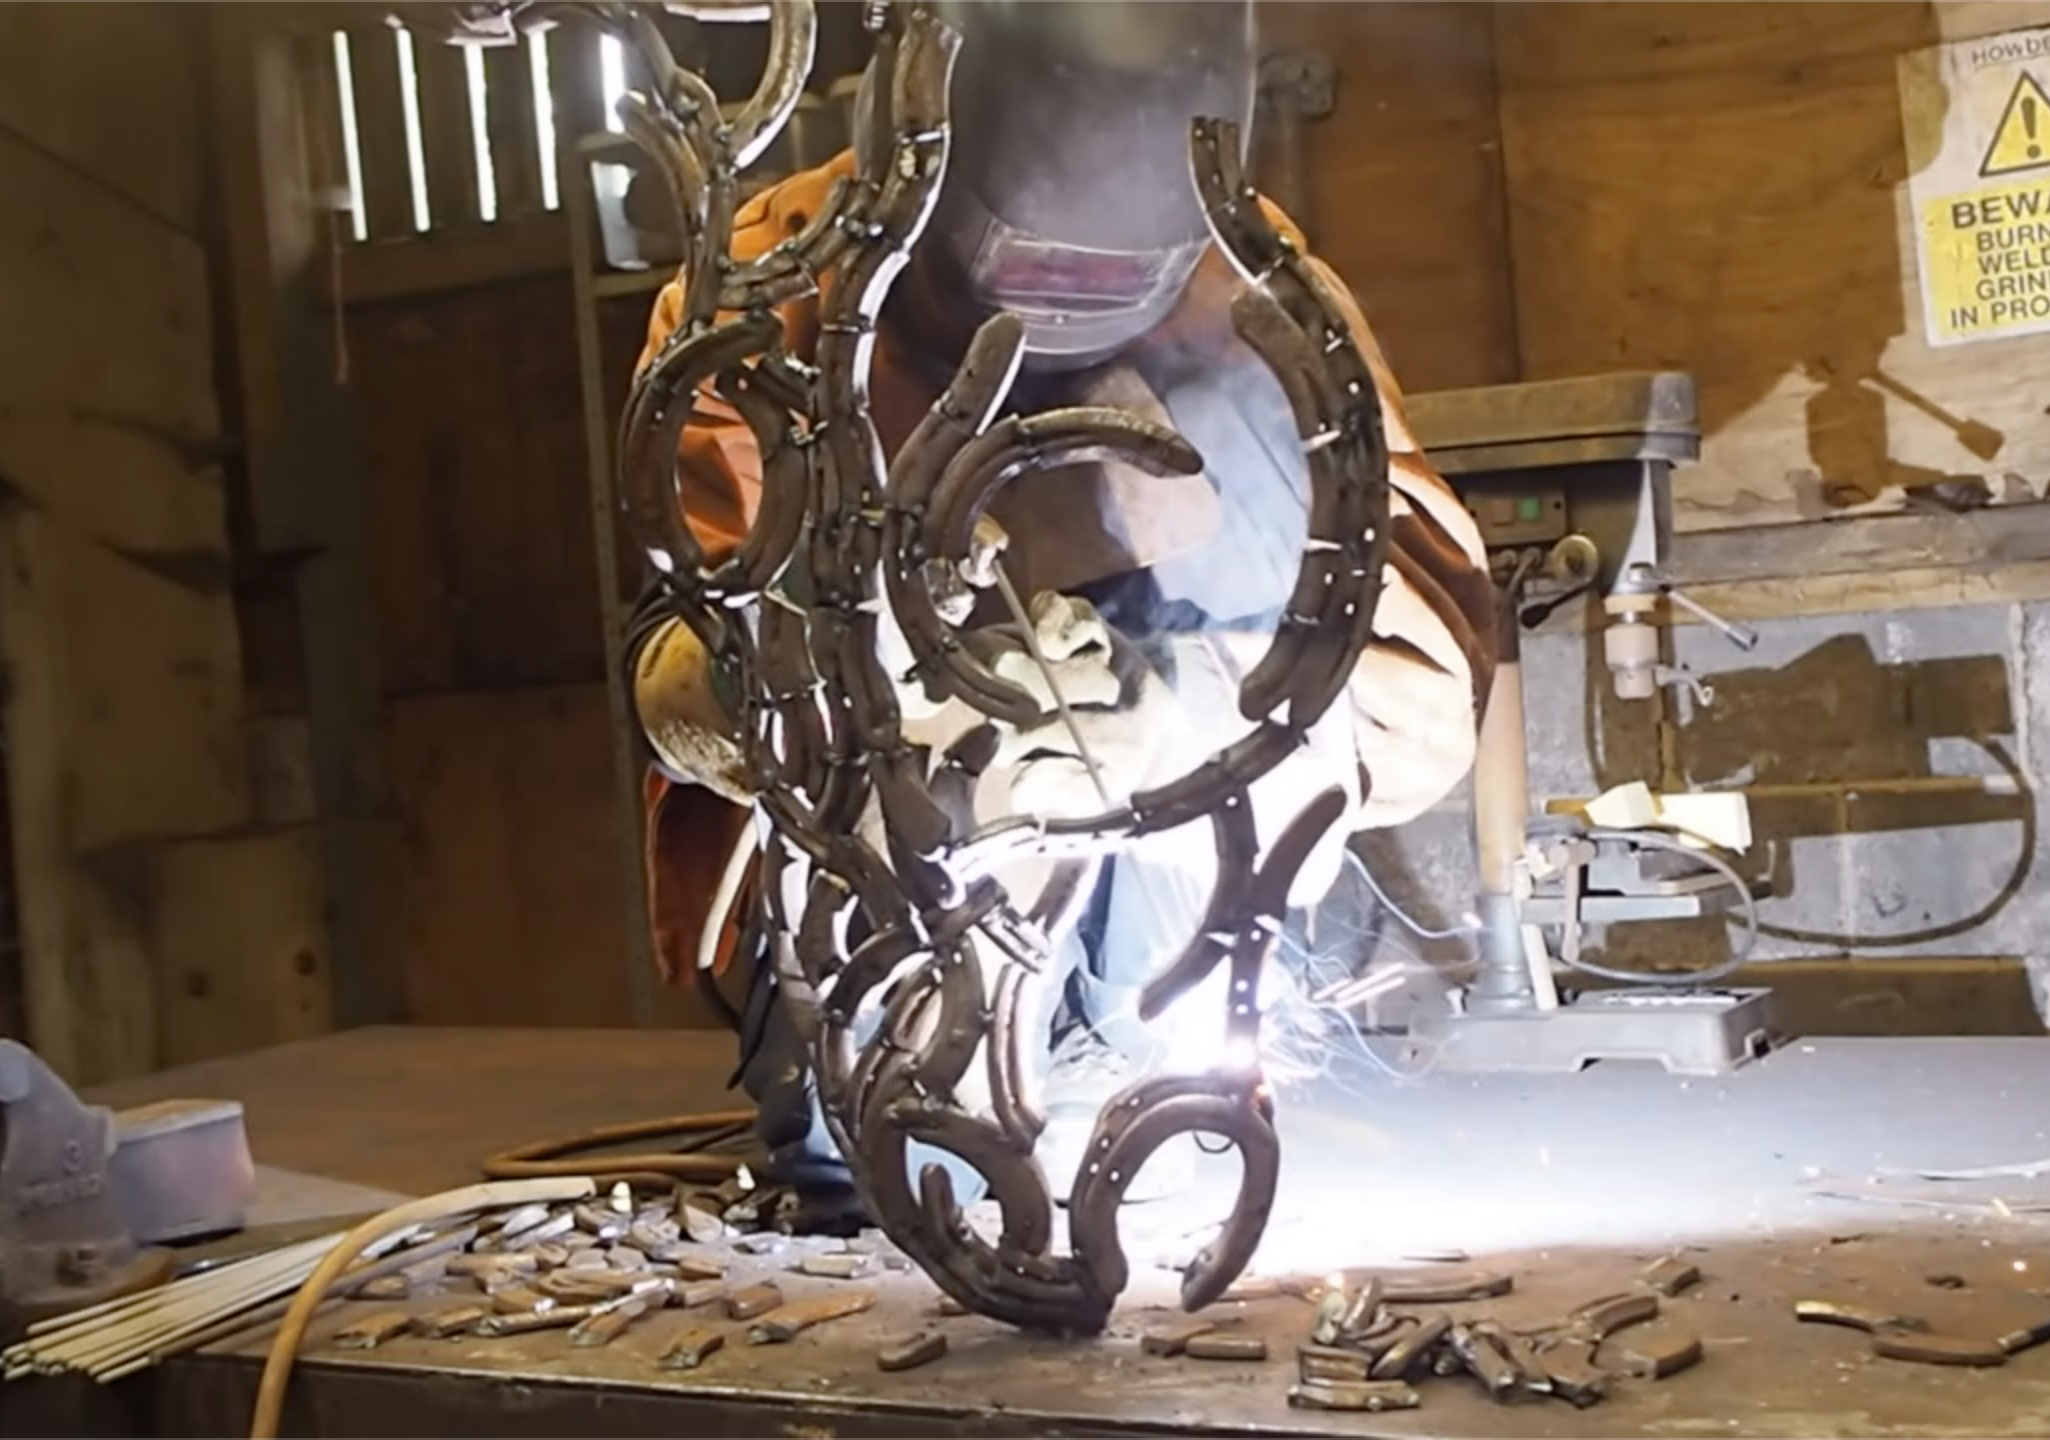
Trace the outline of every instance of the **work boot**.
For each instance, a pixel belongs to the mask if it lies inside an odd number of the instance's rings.
[[[1055,1048],[1044,1092],[1045,1127],[1034,1151],[1057,1203],[1067,1205],[1099,1114],[1107,1102],[1147,1073],[1122,1051],[1105,1044],[1086,1030],[1077,1030]],[[1186,1191],[1194,1181],[1197,1151],[1192,1135],[1179,1135],[1159,1146],[1125,1190],[1125,1202],[1144,1205]]]

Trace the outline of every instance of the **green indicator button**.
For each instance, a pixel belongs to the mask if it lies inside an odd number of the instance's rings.
[[[1534,496],[1520,497],[1517,503],[1517,519],[1522,522],[1535,522],[1541,518],[1542,506],[1540,499]]]

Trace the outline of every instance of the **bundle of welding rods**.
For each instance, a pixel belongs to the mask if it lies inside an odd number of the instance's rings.
[[[31,1324],[24,1339],[0,1353],[5,1380],[65,1373],[83,1374],[101,1383],[111,1383],[166,1359],[276,1320],[345,1232],[339,1231],[170,1281],[159,1286]],[[334,1287],[343,1294],[391,1269],[396,1261],[414,1262],[423,1251],[459,1245],[476,1233],[474,1225],[466,1232],[435,1232],[420,1226],[395,1234],[369,1252]]]

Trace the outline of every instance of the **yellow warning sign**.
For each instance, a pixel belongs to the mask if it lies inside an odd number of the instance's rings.
[[[2050,166],[2050,95],[2029,71],[2019,73],[1980,167],[1981,176],[1989,178]]]
[[[1925,285],[1932,336],[1938,343],[2039,332],[2050,325],[2050,176],[1927,201],[1921,211]]]
[[[1897,65],[1924,335],[1933,347],[1995,342],[2050,333],[2050,24],[1944,43],[1902,56]]]

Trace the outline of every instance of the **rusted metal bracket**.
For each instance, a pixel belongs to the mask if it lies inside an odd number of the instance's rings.
[[[1335,110],[1338,73],[1333,60],[1315,52],[1279,51],[1263,56],[1258,70],[1259,124],[1271,134],[1271,171],[1264,177],[1266,190],[1306,235],[1312,233],[1309,169],[1304,130],[1305,122],[1326,118]]]

